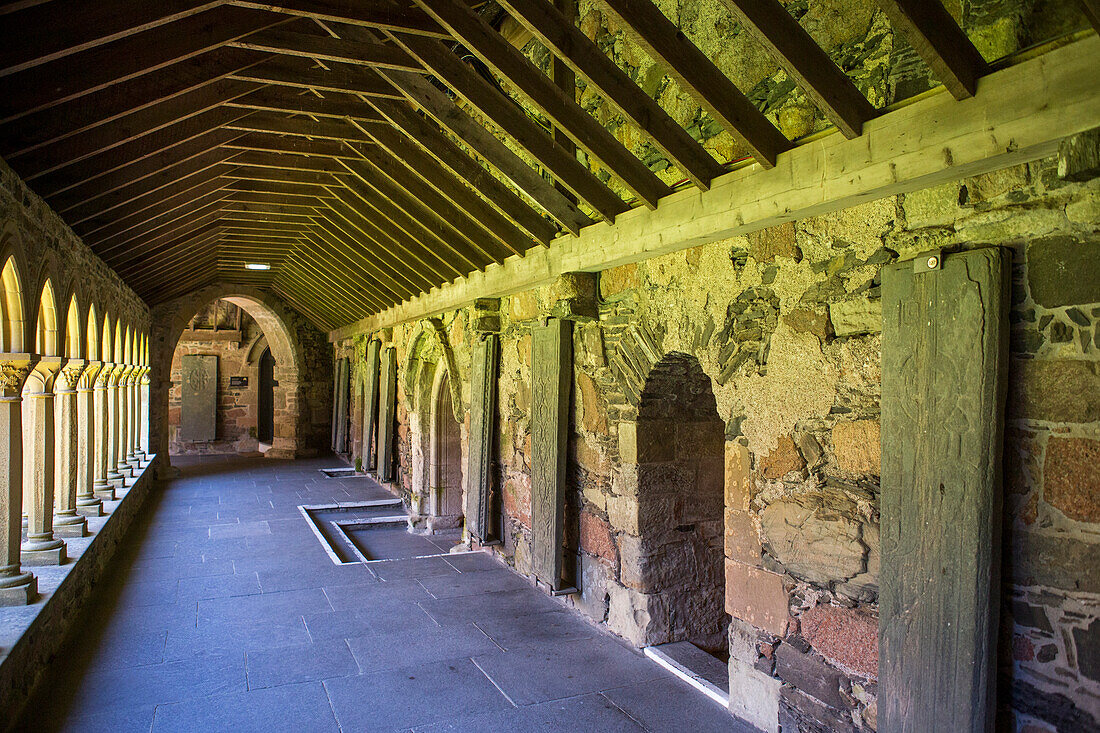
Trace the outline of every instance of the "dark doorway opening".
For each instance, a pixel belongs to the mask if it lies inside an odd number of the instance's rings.
[[[265,349],[259,360],[259,368],[257,437],[260,442],[271,444],[274,438],[274,371],[275,361],[269,349]]]

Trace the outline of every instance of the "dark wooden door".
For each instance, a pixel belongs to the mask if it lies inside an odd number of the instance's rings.
[[[275,361],[271,354],[270,349],[265,349],[260,358],[259,368],[258,402],[257,409],[258,417],[257,436],[260,441],[269,444],[273,442],[274,434],[274,371]]]

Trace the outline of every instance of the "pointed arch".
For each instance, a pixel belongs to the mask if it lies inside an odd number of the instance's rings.
[[[105,362],[111,362],[114,356],[112,336],[113,336],[112,323],[111,315],[105,311],[102,324],[101,339],[100,358]]]
[[[82,326],[81,311],[77,295],[73,293],[69,301],[65,322],[63,355],[70,358],[87,358],[85,354],[85,345],[84,330]]]
[[[113,332],[113,363],[118,364],[124,363],[124,351],[125,347],[124,340],[124,329],[122,320],[116,317]]]
[[[38,301],[35,323],[35,336],[34,349],[36,353],[47,356],[60,356],[62,347],[60,323],[58,316],[58,307],[53,285],[51,279],[47,277],[42,284]]]
[[[20,352],[26,349],[25,332],[25,316],[23,304],[22,276],[15,256],[9,254],[0,273],[0,283],[2,283],[2,297],[0,297],[0,308],[2,312],[2,349],[5,352]]]
[[[84,335],[86,341],[87,357],[90,360],[98,360],[100,357],[100,351],[101,341],[99,337],[99,331],[96,306],[91,303],[89,306]]]

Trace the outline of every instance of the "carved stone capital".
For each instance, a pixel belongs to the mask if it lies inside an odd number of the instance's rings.
[[[109,362],[102,362],[96,376],[95,387],[98,388],[104,389],[109,385],[111,376],[116,365]]]
[[[63,361],[62,357],[54,356],[41,356],[33,366],[24,387],[30,395],[39,394],[52,394],[55,380],[62,367]]]
[[[0,397],[19,397],[23,387],[38,356],[31,354],[2,354],[0,358]]]
[[[100,372],[103,365],[101,361],[88,361],[82,374],[78,384],[78,389],[91,390],[94,386],[97,380],[97,376]]]
[[[82,359],[68,359],[61,368],[58,374],[57,383],[55,387],[55,391],[74,391],[78,384],[81,376],[89,363]]]

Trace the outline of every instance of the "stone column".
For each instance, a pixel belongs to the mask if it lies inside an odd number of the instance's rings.
[[[53,523],[55,483],[55,420],[53,386],[62,361],[60,357],[42,357],[33,369],[24,388],[23,403],[29,423],[23,433],[24,445],[23,484],[25,496],[29,497],[27,539],[22,545],[21,558],[24,565],[61,565],[67,560],[65,543],[54,535]]]
[[[79,438],[77,395],[76,389],[87,362],[81,359],[69,359],[61,370],[55,383],[55,422],[56,442],[55,465],[55,512],[53,523],[55,534],[59,537],[82,537],[86,535],[87,522],[84,516],[78,513],[77,500]]]
[[[102,363],[97,361],[89,361],[77,383],[76,395],[78,427],[77,448],[77,510],[82,516],[103,516],[102,501],[94,495],[97,461],[96,440],[96,422],[98,422],[94,396],[96,379],[102,367]]]
[[[21,570],[20,548],[23,474],[22,457],[23,450],[22,433],[21,390],[37,357],[29,354],[5,354],[0,357],[0,550],[3,554],[0,558],[0,606],[25,605],[33,601],[37,595],[37,578]]]
[[[128,461],[129,455],[129,438],[131,426],[129,411],[130,400],[129,389],[129,378],[134,368],[132,365],[123,365],[117,378],[117,398],[118,404],[117,411],[118,423],[117,430],[116,461],[115,466],[117,471],[123,478],[124,483],[133,476],[133,470]]]
[[[135,475],[141,464],[138,445],[139,417],[140,408],[138,390],[138,385],[140,378],[141,366],[135,366],[129,375],[127,387],[128,395],[128,413],[129,423],[127,453],[127,461]]]
[[[113,501],[115,497],[114,487],[110,483],[109,461],[110,443],[110,396],[108,383],[115,365],[106,361],[101,366],[94,384],[94,436],[95,466],[93,492],[96,497],[105,501]]]
[[[138,400],[139,411],[138,426],[138,439],[139,455],[143,464],[149,464],[151,451],[150,422],[150,404],[151,394],[150,387],[151,381],[149,375],[152,367],[144,366],[139,377]]]
[[[125,485],[125,478],[119,470],[120,441],[121,436],[119,388],[119,380],[126,366],[121,364],[114,364],[107,375],[106,395],[108,417],[106,447],[107,466],[106,481],[118,489]]]

